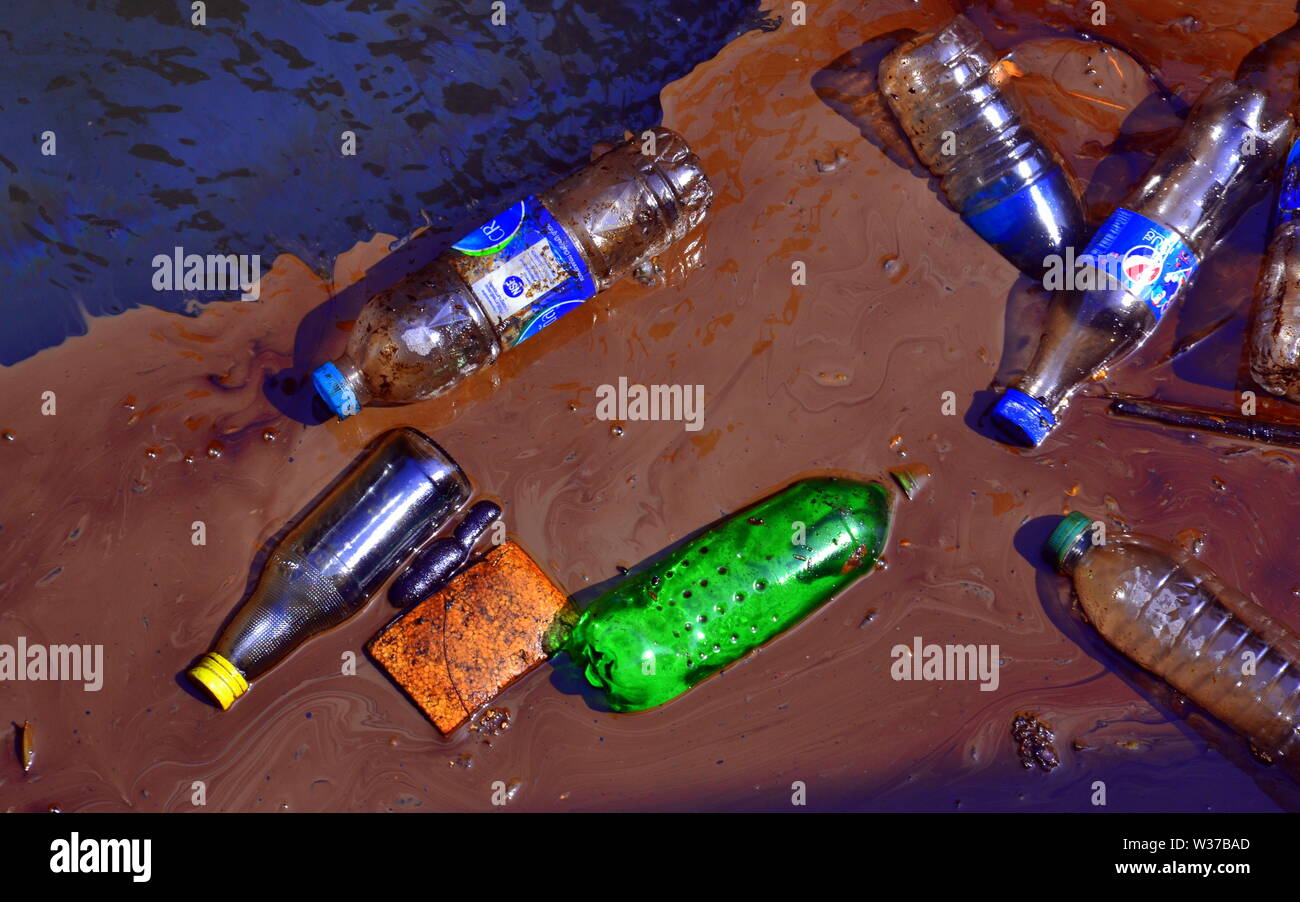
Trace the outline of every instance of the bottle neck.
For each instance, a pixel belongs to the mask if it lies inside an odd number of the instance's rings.
[[[1092,547],[1091,538],[1089,532],[1083,532],[1069,547],[1061,556],[1058,565],[1061,572],[1068,575],[1072,574],[1077,566],[1085,555]]]
[[[333,362],[356,397],[359,406],[363,407],[373,400],[373,395],[370,391],[360,367],[345,353]]]

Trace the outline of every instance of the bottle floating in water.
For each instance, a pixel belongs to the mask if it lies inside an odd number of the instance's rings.
[[[1074,511],[1060,523],[1047,542],[1047,555],[1062,572],[1072,576],[1079,603],[1088,619],[1108,643],[1245,737],[1259,752],[1300,779],[1300,638],[1266,613],[1260,605],[1223,583],[1210,569],[1185,550],[1155,538],[1106,531],[1104,544],[1093,544],[1094,533],[1090,519]]]
[[[1128,355],[1147,339],[1170,306],[1184,293],[1199,265],[1247,205],[1260,182],[1277,161],[1293,130],[1290,116],[1268,117],[1262,92],[1221,79],[1206,88],[1174,143],[1161,154],[1145,178],[1099,229],[1079,260],[1089,265],[1073,277],[1085,284],[1084,290],[1058,292],[1048,312],[1047,326],[1029,368],[993,407],[993,420],[1009,441],[1031,447],[1040,444],[1054,428],[1071,395],[1096,374]]]
[[[564,645],[592,685],[604,691],[613,711],[637,711],[666,703],[796,624],[844,588],[873,570],[888,537],[891,514],[890,491],[879,483],[821,478],[801,481],[731,517],[595,600],[581,615]]]
[[[939,179],[950,202],[975,231],[1026,274],[1036,277],[1043,273],[1047,257],[1064,255],[1064,248],[1077,246],[1084,238],[1084,223],[1078,200],[1057,155],[1024,123],[1023,107],[1008,71],[976,27],[965,17],[959,15],[939,31],[913,39],[893,51],[880,63],[879,78],[882,93],[910,140],[919,158]]]
[[[314,370],[313,382],[325,402],[340,417],[350,416],[369,403],[404,404],[434,397],[495,360],[499,353],[525,340],[673,245],[704,219],[713,192],[695,154],[678,134],[656,127],[650,135],[619,145],[539,197],[527,197],[457,242],[418,273],[369,300],[355,325],[345,355]]]
[[[360,611],[379,588],[468,498],[471,486],[458,466],[434,442],[412,428],[391,431],[285,536],[268,558],[255,591],[235,615],[212,648],[189,672],[224,710],[246,691],[249,683],[284,659],[304,641],[339,624]]]
[[[1250,366],[1252,378],[1269,392],[1300,403],[1300,141],[1293,143],[1285,166],[1273,237],[1267,252],[1264,270],[1257,286],[1250,335]]]

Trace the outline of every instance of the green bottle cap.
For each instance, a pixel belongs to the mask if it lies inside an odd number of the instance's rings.
[[[1092,520],[1080,512],[1069,512],[1053,531],[1046,543],[1045,553],[1049,560],[1059,569],[1063,568],[1065,557],[1091,526]]]

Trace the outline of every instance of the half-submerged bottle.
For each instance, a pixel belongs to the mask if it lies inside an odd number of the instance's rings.
[[[249,682],[276,665],[306,640],[339,624],[359,612],[382,585],[469,498],[470,486],[461,469],[431,440],[414,429],[406,428],[387,433],[275,548],[266,563],[256,589],[231,620],[210,651],[188,672],[224,710],[248,689]]]
[[[1076,194],[1056,153],[1024,122],[1024,107],[1009,72],[980,32],[966,17],[958,16],[937,32],[922,35],[896,48],[880,63],[879,87],[923,163],[937,176],[947,197],[969,226],[1026,274],[1038,278],[1050,257],[1063,255],[1065,247],[1076,247],[1084,238],[1084,222]]]
[[[892,513],[890,491],[880,483],[820,478],[801,481],[722,522],[595,600],[581,615],[564,645],[592,685],[603,690],[613,711],[637,711],[664,704],[793,626],[854,581],[872,572],[887,541]]]
[[[1112,647],[1161,679],[1246,738],[1259,752],[1300,780],[1300,637],[1269,616],[1259,604],[1227,585],[1186,550],[1156,538],[1105,531],[1103,543],[1094,541],[1094,524],[1088,517],[1073,511],[1058,526],[1047,541],[1046,555],[1062,573],[1072,576],[1078,601],[1089,621]]]
[[[369,300],[353,329],[345,355],[314,370],[313,383],[329,407],[342,418],[356,413],[367,403],[403,404],[433,398],[495,360],[502,350],[519,344],[672,246],[704,219],[713,192],[695,154],[678,134],[658,127],[650,135],[621,144],[539,197],[529,196],[458,241],[421,271]]]
[[[1185,292],[1202,260],[1211,252],[1244,209],[1290,139],[1293,127],[1290,115],[1268,116],[1265,93],[1222,79],[1206,87],[1175,142],[1161,154],[1146,177],[1103,224],[1078,260],[1081,270],[1072,274],[1077,290],[1059,290],[1049,309],[1047,324],[1036,353],[1026,372],[1003,394],[992,411],[993,420],[1011,443],[1038,446],[1054,428],[1071,396],[1097,374],[1143,345],[1169,307]]]
[[[1250,335],[1250,367],[1252,378],[1269,392],[1300,403],[1300,140],[1292,145],[1284,170],[1273,235],[1266,257],[1264,268],[1256,289]]]

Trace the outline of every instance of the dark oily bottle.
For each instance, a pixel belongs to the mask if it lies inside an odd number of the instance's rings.
[[[389,589],[389,599],[395,606],[405,607],[427,598],[443,587],[468,560],[479,538],[501,515],[501,508],[494,502],[483,500],[473,506],[454,530],[452,535],[435,539],[417,554],[408,567],[395,578]]]
[[[594,601],[581,615],[564,645],[592,685],[603,690],[613,711],[637,711],[666,703],[788,629],[854,581],[872,571],[888,538],[891,513],[890,491],[880,483],[820,478],[801,481],[722,522]]]
[[[1264,268],[1256,289],[1250,334],[1250,367],[1252,378],[1269,392],[1300,403],[1300,140],[1292,145],[1284,170],[1273,237],[1267,252]]]
[[[249,682],[276,665],[307,639],[336,626],[360,611],[388,578],[464,504],[471,487],[458,465],[427,437],[411,428],[388,432],[274,549],[265,565],[256,589],[235,615],[212,648],[189,672],[224,710],[246,691]]]
[[[1210,253],[1251,200],[1292,136],[1290,115],[1268,116],[1263,92],[1221,79],[1205,89],[1175,142],[1163,152],[1145,178],[1100,228],[1078,260],[1081,270],[1073,275],[1077,290],[1058,291],[1049,310],[1046,328],[1030,366],[993,408],[993,420],[1010,442],[1036,447],[1055,427],[1070,397],[1084,384],[1143,344],[1171,305],[1184,294],[1202,260]]]
[[[1269,616],[1259,604],[1231,587],[1187,551],[1157,538],[1106,531],[1099,534],[1088,517],[1076,512],[1068,515],[1048,539],[1047,556],[1064,573],[1072,576],[1079,604],[1090,622],[1112,647],[1161,679],[1246,738],[1261,753],[1300,780],[1300,637]]]
[[[647,135],[619,145],[539,197],[529,196],[465,236],[418,273],[369,300],[355,325],[345,355],[313,372],[316,389],[337,416],[347,417],[369,403],[401,404],[432,398],[496,359],[500,352],[524,341],[664,251],[702,222],[712,198],[712,189],[694,153],[677,133],[658,127]]]
[[[1026,274],[1040,277],[1049,259],[1083,242],[1084,224],[1078,199],[1056,153],[1024,122],[1024,108],[1010,74],[977,28],[966,18],[958,15],[939,31],[917,37],[894,50],[880,64],[879,81],[883,95],[908,136],[920,160],[938,177],[949,201],[976,232]]]

